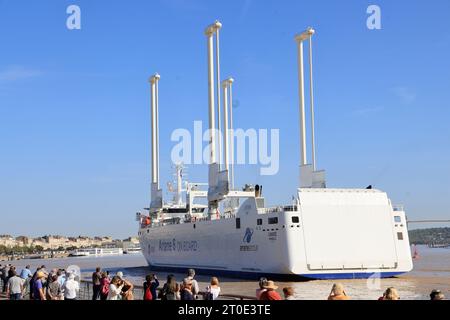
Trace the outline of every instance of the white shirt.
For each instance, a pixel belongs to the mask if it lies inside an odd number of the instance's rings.
[[[213,296],[213,300],[216,300],[217,299],[219,295],[221,290],[220,287],[210,287],[209,290],[212,294]]]
[[[79,290],[79,283],[71,278],[64,283],[64,297],[68,299],[74,299],[77,297],[77,293]]]
[[[18,294],[22,293],[23,284],[24,280],[18,276],[16,274],[16,276],[9,278],[8,282],[7,283],[10,293],[11,294]]]
[[[193,277],[189,276],[188,279],[190,279],[192,282],[192,290],[191,290],[194,295],[197,295],[199,292],[199,286],[197,280],[196,281]]]
[[[111,283],[109,287],[109,291],[108,295],[107,300],[119,300],[121,296],[120,296],[123,285],[122,285],[118,287],[115,285]]]

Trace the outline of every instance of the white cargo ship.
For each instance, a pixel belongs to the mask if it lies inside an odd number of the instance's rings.
[[[295,277],[319,279],[389,277],[408,272],[413,268],[405,213],[402,207],[393,205],[385,192],[371,188],[363,189],[326,189],[325,172],[316,170],[314,143],[314,116],[311,47],[314,30],[310,28],[296,37],[298,47],[300,132],[300,182],[295,201],[287,205],[270,208],[266,208],[261,186],[247,186],[240,191],[234,188],[234,171],[229,159],[234,149],[230,135],[233,131],[232,124],[227,123],[232,110],[227,100],[231,92],[231,79],[223,81],[224,133],[223,149],[224,164],[220,163],[221,144],[217,142],[214,132],[216,125],[215,87],[219,81],[218,46],[220,23],[216,22],[206,29],[208,61],[210,157],[208,190],[202,190],[202,184],[186,184],[186,202],[181,199],[182,186],[181,173],[177,168],[177,202],[163,204],[159,180],[158,93],[159,75],[151,77],[152,109],[152,174],[151,203],[148,214],[136,214],[140,224],[139,235],[142,251],[151,268],[186,272],[186,268],[194,268],[198,271],[211,274],[255,278],[260,276],[279,277]],[[304,89],[303,44],[309,40],[310,56],[310,75],[312,146],[312,164],[307,164]],[[207,205],[196,204],[197,197],[207,199]],[[213,56],[214,35],[216,39],[216,65]],[[218,114],[220,115],[220,98],[217,97]]]

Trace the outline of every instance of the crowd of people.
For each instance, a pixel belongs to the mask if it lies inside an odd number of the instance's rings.
[[[259,287],[256,291],[256,300],[283,300],[283,298],[276,291],[278,288],[273,281],[268,280],[265,278],[261,278],[259,282]],[[330,293],[327,298],[329,300],[351,300],[350,296],[345,291],[343,284],[339,283],[335,283],[332,287]],[[400,300],[400,296],[397,290],[393,287],[389,287],[383,294],[378,300]],[[285,287],[282,289],[284,297],[284,300],[296,300],[295,297],[295,290],[291,287]],[[439,290],[433,290],[430,294],[430,300],[445,300],[444,294]]]
[[[200,298],[200,294],[204,300],[214,300],[218,299],[221,290],[219,285],[219,281],[217,277],[212,277],[210,283],[201,295],[199,285],[195,277],[195,269],[189,269],[186,277],[179,284],[173,274],[168,274],[166,282],[158,292],[159,284],[160,284],[155,274],[151,274],[146,277],[146,281],[143,285],[144,291],[144,300],[196,300]]]
[[[0,276],[3,286],[2,291],[9,300],[21,300],[29,296],[29,300],[79,300],[80,284],[77,275],[73,272],[68,272],[64,269],[53,269],[48,273],[44,265],[40,266],[33,273],[28,265],[19,272],[10,264],[0,266]],[[165,283],[161,286],[156,274],[147,275],[143,284],[143,300],[216,300],[220,297],[221,289],[218,277],[212,277],[208,286],[201,292],[195,276],[195,269],[189,269],[185,278],[178,282],[173,274],[168,275]],[[92,274],[92,300],[134,300],[134,284],[125,278],[121,270],[111,277],[109,272],[98,267]],[[285,287],[281,290],[283,298],[278,291],[279,287],[273,281],[266,278],[261,278],[255,296],[256,300],[270,301],[275,300],[296,300],[296,295],[293,287]],[[351,300],[350,296],[346,292],[342,283],[334,283],[327,300]],[[400,300],[400,295],[395,288],[389,287],[378,300]],[[430,294],[430,300],[445,300],[444,294],[438,290],[433,290]]]
[[[14,266],[10,265],[0,266],[0,274],[3,285],[2,292],[6,293],[6,297],[12,300],[22,300],[28,295],[30,300],[76,300],[79,289],[79,281],[75,280],[75,274],[66,272],[64,269],[53,269],[48,273],[44,265],[37,268],[33,274],[29,265],[22,269],[19,273]]]

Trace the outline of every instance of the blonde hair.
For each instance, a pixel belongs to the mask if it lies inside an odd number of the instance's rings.
[[[344,290],[344,286],[340,283],[335,283],[334,285],[333,283],[332,291],[331,289],[333,295],[343,295],[345,294]]]
[[[219,285],[219,281],[217,277],[212,277],[211,280],[210,284],[213,285],[217,285],[217,286]]]
[[[400,298],[398,292],[394,287],[391,287],[387,289],[384,294],[384,300],[398,300]]]

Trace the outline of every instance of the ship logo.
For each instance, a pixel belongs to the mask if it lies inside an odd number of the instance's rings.
[[[254,232],[254,230],[250,228],[247,228],[245,232],[244,239],[243,237],[243,242],[245,242],[250,243],[252,238],[252,236]]]

